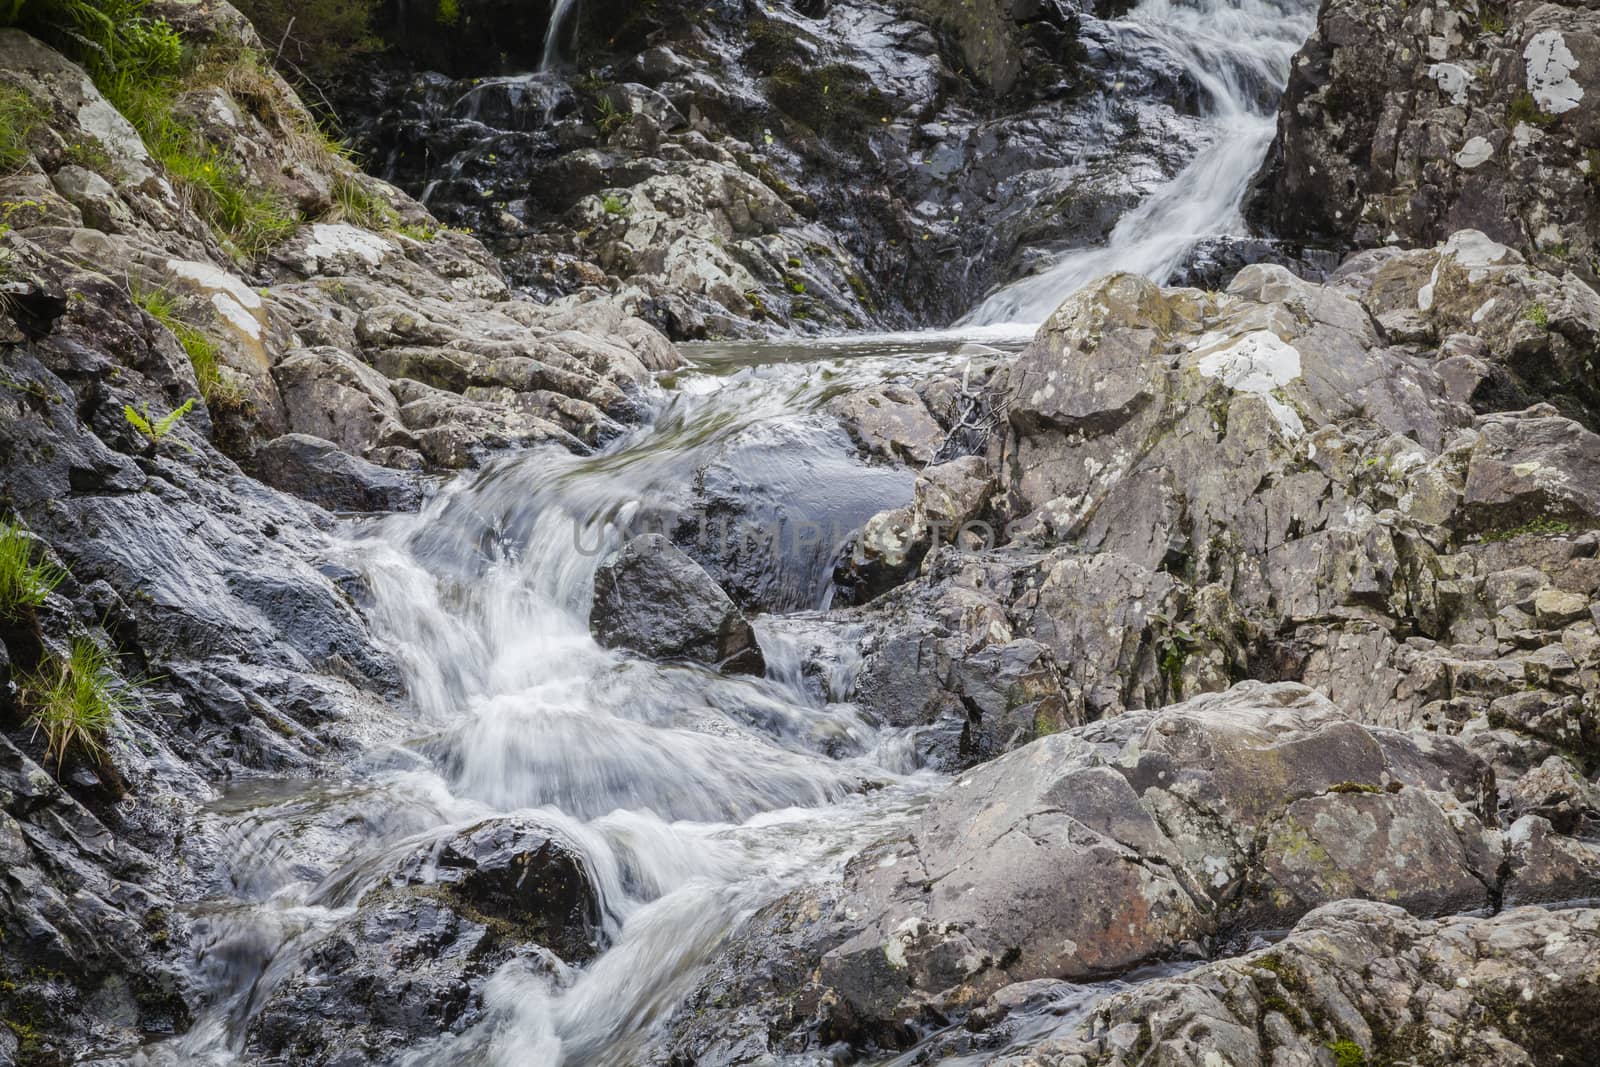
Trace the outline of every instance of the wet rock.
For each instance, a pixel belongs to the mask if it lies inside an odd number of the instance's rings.
[[[834,409],[859,446],[874,456],[923,466],[932,462],[944,443],[946,431],[928,410],[923,398],[906,386],[890,385],[864,392],[850,394],[834,404]]]
[[[760,648],[749,622],[709,574],[661,534],[634,538],[602,565],[596,575],[591,627],[598,641],[608,647],[623,648],[660,659],[699,662],[732,673],[762,673],[765,668]]]
[[[691,496],[670,520],[673,542],[704,567],[744,610],[773,612],[815,608],[829,599],[837,557],[850,536],[885,506],[912,498],[915,478],[907,471],[863,462],[847,436],[829,419],[821,417],[798,423],[761,422],[733,435],[695,474]]]
[[[490,925],[467,918],[442,901],[413,894],[367,903],[355,917],[340,924],[310,950],[300,967],[274,990],[249,1027],[245,1046],[250,1055],[273,1061],[328,1065],[394,1060],[421,1043],[462,1030],[483,1017],[482,984],[514,954]],[[534,967],[559,974],[560,961],[524,949]]]
[[[599,898],[587,867],[576,847],[545,828],[524,820],[496,820],[475,826],[425,848],[403,861],[390,880],[396,884],[425,886],[438,891],[455,910],[515,935],[519,941],[531,941],[551,949],[569,962],[581,962],[596,953],[601,921]]]
[[[266,484],[333,511],[413,511],[420,505],[422,493],[414,475],[381,467],[345,452],[331,442],[304,434],[288,434],[265,443],[251,458],[251,468]]]

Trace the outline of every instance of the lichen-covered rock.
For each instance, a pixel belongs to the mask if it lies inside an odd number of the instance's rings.
[[[1600,142],[1593,101],[1600,88],[1600,15],[1579,2],[1544,3],[1490,10],[1477,3],[1452,0],[1406,7],[1349,0],[1328,0],[1319,11],[1317,30],[1296,58],[1280,109],[1278,132],[1247,211],[1260,226],[1278,236],[1329,241],[1340,247],[1396,244],[1407,247],[1431,245],[1462,229],[1480,230],[1558,274],[1570,270],[1592,283],[1596,277],[1596,199],[1592,192]]]
[[[1520,908],[1492,916],[1424,920],[1382,903],[1346,901],[1319,907],[1277,945],[1108,996],[1065,1035],[1047,1038],[1025,1051],[993,1058],[997,1067],[1103,1067],[1134,1062],[1164,1067],[1203,1063],[1336,1062],[1490,1065],[1563,1063],[1582,1059],[1600,1038],[1594,1014],[1586,1009],[1600,989],[1595,953],[1600,947],[1600,911]]]
[[[679,1057],[748,1062],[761,1033],[782,1044],[810,1027],[853,1042],[901,1043],[924,1020],[961,1014],[1006,985],[1043,979],[1083,980],[1167,957],[1200,954],[1213,937],[1280,927],[1331,901],[1357,897],[1389,901],[1425,917],[1491,905],[1497,896],[1504,846],[1494,826],[1493,776],[1459,742],[1362,726],[1304,686],[1247,684],[1157,712],[1133,713],[1047,737],[962,775],[929,805],[906,838],[879,842],[852,860],[841,886],[804,890],[768,907],[741,933],[681,1016],[670,1046]],[[798,988],[785,975],[791,968],[810,975]],[[1593,856],[1574,868],[1600,874]]]

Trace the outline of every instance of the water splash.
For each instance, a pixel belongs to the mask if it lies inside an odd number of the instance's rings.
[[[1314,26],[1315,5],[1292,0],[1285,6],[1263,0],[1205,0],[1187,5],[1165,0],[1142,0],[1126,19],[1106,24],[1126,51],[1159,52],[1169,57],[1201,90],[1210,139],[1181,171],[1121,218],[1104,244],[1067,251],[1042,273],[1013,282],[988,297],[962,320],[960,326],[1038,325],[1068,296],[1089,281],[1115,271],[1135,272],[1163,283],[1201,238],[1242,232],[1241,205],[1251,180],[1265,157],[1275,129],[1276,100],[1288,78],[1289,63]]]

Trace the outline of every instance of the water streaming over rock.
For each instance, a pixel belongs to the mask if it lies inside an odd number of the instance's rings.
[[[544,41],[539,71],[550,71],[560,60],[562,32],[569,24],[569,17],[577,5],[578,0],[555,0],[550,22]]]
[[[1047,269],[995,291],[962,320],[962,325],[986,326],[1007,323],[1039,324],[1071,293],[1092,279],[1118,269],[1142,274],[1164,282],[1200,238],[1242,232],[1241,203],[1274,135],[1276,101],[1288,77],[1290,61],[1314,25],[1315,5],[1293,0],[1200,0],[1194,3],[1142,0],[1126,18],[1105,24],[1129,55],[1154,50],[1165,54],[1198,86],[1212,138],[1172,180],[1154,190],[1120,220],[1103,244],[1064,251]]]
[[[831,396],[960,361],[924,338],[887,337],[850,343],[697,350],[696,367],[663,381],[651,422],[591,457],[544,449],[507,456],[449,486],[418,514],[350,524],[329,561],[352,574],[377,633],[403,670],[416,723],[411,738],[373,747],[339,782],[250,783],[211,806],[206,827],[231,855],[214,899],[197,908],[196,980],[213,992],[213,1007],[186,1036],[142,1052],[138,1062],[161,1066],[247,1063],[251,1023],[313,951],[403,860],[487,819],[515,816],[542,827],[578,852],[599,900],[598,956],[581,968],[522,953],[500,967],[486,986],[483,1018],[410,1051],[409,1064],[595,1065],[635,1063],[709,955],[743,915],[803,880],[835,873],[853,852],[909,819],[942,779],[915,767],[909,737],[873,726],[848,703],[852,635],[811,610],[825,606],[829,553],[773,558],[795,613],[756,620],[769,669],[763,678],[730,678],[699,668],[659,665],[601,649],[589,635],[587,615],[595,568],[642,519],[671,519],[694,493],[697,474],[748,435],[781,432],[784,447],[751,450],[772,467],[741,472],[749,484],[784,483],[807,464],[824,472],[828,500],[858,523],[861,508],[900,504],[910,488],[859,462],[822,406]],[[1194,7],[1144,0],[1116,33],[1177,54],[1204,92],[1216,135],[1185,170],[1125,216],[1104,247],[1067,252],[1049,271],[996,293],[968,318],[975,326],[1038,321],[1081,282],[1113,268],[1165,275],[1198,236],[1232,227],[1243,190],[1270,137],[1272,102],[1294,48],[1310,29],[1310,7],[1206,0]],[[832,643],[831,678],[802,671],[799,641]],[[574,0],[559,0],[545,46],[545,67],[555,61]],[[1066,996],[1039,1025],[1064,1025],[1086,1000]]]

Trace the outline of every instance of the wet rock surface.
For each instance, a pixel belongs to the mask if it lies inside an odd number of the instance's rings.
[[[991,286],[1032,271],[1048,247],[1097,243],[1138,195],[1173,174],[1202,139],[1196,88],[1173,53],[1107,23],[1128,5],[933,1],[887,4],[859,0],[771,5],[660,3],[645,7],[592,0],[575,7],[552,66],[544,67],[545,45],[510,30],[478,69],[463,69],[484,26],[505,24],[494,3],[463,0],[457,24],[391,33],[397,47],[334,92],[340,114],[390,179],[496,248],[514,284],[554,296],[609,288],[622,305],[679,339],[825,333],[952,321]]]
[[[749,622],[709,574],[661,534],[632,539],[596,573],[591,628],[598,641],[607,647],[622,648],[660,659],[694,661],[735,673],[761,673],[764,668],[760,647]]]

